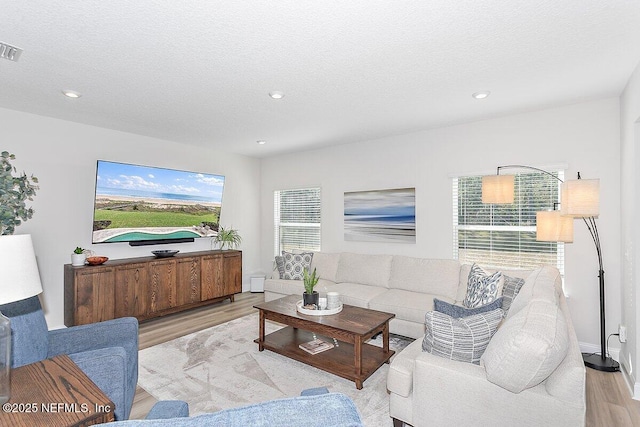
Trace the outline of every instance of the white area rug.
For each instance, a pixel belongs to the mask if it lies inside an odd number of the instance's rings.
[[[366,380],[362,390],[356,390],[355,383],[266,350],[259,353],[257,344],[252,341],[258,337],[258,317],[256,313],[140,351],[139,356],[139,385],[158,400],[177,399],[189,402],[191,416],[278,398],[296,396],[304,389],[324,386],[333,392],[341,392],[351,397],[357,406],[365,424],[372,427],[391,426],[393,422],[389,416],[389,399],[386,387],[386,379],[389,365],[385,364]],[[397,352],[410,343],[404,339],[392,336],[389,346]],[[282,326],[276,323],[267,322],[266,331],[271,332]]]

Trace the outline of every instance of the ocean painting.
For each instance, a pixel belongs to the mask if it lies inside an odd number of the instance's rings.
[[[392,242],[407,243],[416,243],[415,210],[415,188],[395,189],[352,192],[344,192],[344,236],[347,241]]]

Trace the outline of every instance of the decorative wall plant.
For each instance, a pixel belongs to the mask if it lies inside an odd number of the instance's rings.
[[[34,212],[32,208],[26,206],[26,200],[32,201],[36,193],[38,180],[34,175],[28,176],[24,173],[13,176],[17,169],[10,162],[15,159],[15,155],[3,151],[0,155],[0,227],[1,235],[10,235],[14,233],[15,227],[19,226],[22,222],[32,218]]]

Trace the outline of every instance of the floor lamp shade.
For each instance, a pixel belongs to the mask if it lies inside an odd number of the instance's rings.
[[[0,282],[0,305],[25,299],[36,295],[42,292],[42,288],[31,237],[30,235],[7,235],[5,236],[0,236],[0,270],[2,273],[2,279]]]
[[[555,242],[573,243],[573,217],[564,216],[563,217],[559,211],[540,211],[536,213],[536,241]]]
[[[563,182],[561,192],[561,213],[563,216],[578,217],[597,217],[599,214],[599,179],[579,179]]]
[[[510,204],[514,202],[514,182],[515,178],[514,175],[491,175],[482,177],[482,203],[505,204]]]

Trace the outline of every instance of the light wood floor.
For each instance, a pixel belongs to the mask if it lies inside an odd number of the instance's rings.
[[[252,306],[263,301],[263,293],[244,293],[235,296],[235,302],[231,303],[227,300],[216,304],[152,320],[141,324],[139,337],[140,349],[142,349],[250,314],[256,311]],[[627,427],[640,426],[640,401],[635,401],[630,397],[630,393],[621,373],[604,373],[587,368],[586,393],[587,406],[586,427]],[[131,415],[132,419],[142,419],[157,400],[138,386],[135,397]]]

